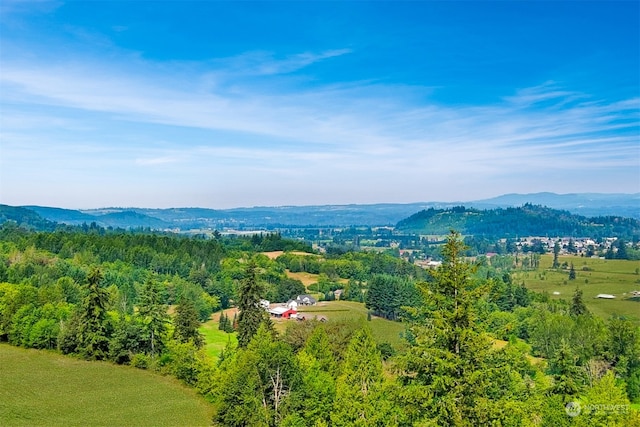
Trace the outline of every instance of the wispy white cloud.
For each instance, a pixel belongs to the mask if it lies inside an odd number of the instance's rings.
[[[237,74],[250,75],[262,75],[266,76],[291,73],[327,59],[333,58],[352,53],[352,49],[335,49],[317,53],[311,52],[306,52],[279,57],[272,52],[257,51],[249,52],[230,58],[218,59],[211,62],[215,65],[222,68],[225,72]]]
[[[443,178],[456,185],[481,177],[487,184],[511,175],[514,186],[527,175],[556,174],[565,171],[585,176],[586,169],[594,172],[640,166],[639,138],[640,99],[608,102],[549,83],[522,89],[494,104],[456,107],[415,99],[412,90],[429,93],[430,88],[391,87],[371,82],[349,82],[288,91],[285,84],[274,92],[268,76],[280,79],[314,63],[350,53],[347,49],[294,55],[276,61],[272,54],[249,54],[218,63],[214,69],[175,63],[176,74],[165,66],[136,60],[128,62],[129,68],[116,68],[104,62],[73,59],[54,64],[22,59],[4,58],[0,81],[2,92],[1,112],[2,165],[8,178],[16,159],[27,159],[18,152],[30,151],[33,168],[44,167],[56,155],[61,169],[77,168],[90,177],[96,169],[114,167],[124,176],[146,182],[168,178],[150,171],[160,167],[193,188],[201,188],[204,182],[234,182],[229,186],[246,192],[247,171],[251,171],[252,184],[267,194],[263,183],[290,189],[291,194],[300,194],[305,184],[316,194],[322,191],[321,182],[353,191],[368,185],[393,200],[395,188],[407,186],[417,192],[423,182],[437,185]],[[251,73],[267,76],[263,83],[244,80]],[[98,159],[90,147],[101,149]],[[218,74],[226,77],[211,84]],[[412,200],[425,200],[418,193]],[[73,145],[85,148],[74,152]]]

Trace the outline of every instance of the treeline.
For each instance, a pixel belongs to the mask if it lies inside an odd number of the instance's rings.
[[[322,294],[324,300],[335,300],[334,292],[339,289],[343,291],[339,299],[363,302],[368,301],[368,293],[373,289],[374,296],[379,288],[377,284],[382,277],[388,277],[392,276],[399,279],[415,292],[415,283],[424,280],[428,280],[428,276],[424,269],[385,253],[361,251],[352,251],[337,255],[328,255],[324,257],[287,253],[280,255],[276,260],[292,272],[305,272],[319,275],[317,282],[309,287],[310,290]],[[370,307],[379,315],[394,320],[398,318],[394,310],[379,310],[383,303],[379,303],[375,306]],[[411,305],[411,298],[404,298],[392,304]],[[403,292],[403,295],[411,293]],[[385,301],[391,301],[388,297]]]
[[[566,236],[599,238],[606,237],[618,237],[637,242],[640,238],[640,221],[636,219],[610,216],[606,217],[587,218],[564,211],[527,204],[521,207],[500,209],[480,210],[461,206],[448,209],[438,209],[432,208],[421,211],[397,223],[397,230],[423,234],[440,235],[446,234],[452,227],[463,234],[491,239],[512,238],[526,236]]]

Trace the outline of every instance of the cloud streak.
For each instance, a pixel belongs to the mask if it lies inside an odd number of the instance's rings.
[[[133,179],[141,173],[133,170],[161,168],[174,172],[174,178],[186,177],[184,186],[196,185],[195,174],[215,181],[239,179],[247,169],[259,179],[274,179],[274,185],[287,185],[286,179],[332,175],[325,180],[334,186],[351,179],[354,188],[371,183],[383,197],[405,182],[433,181],[458,175],[454,183],[481,176],[491,183],[512,173],[520,177],[575,171],[586,177],[585,169],[595,174],[616,168],[631,169],[639,166],[640,98],[609,102],[548,82],[505,95],[501,101],[483,105],[447,106],[429,99],[415,100],[414,92],[428,93],[434,89],[354,81],[301,88],[286,82],[297,79],[297,72],[321,61],[339,61],[342,56],[354,53],[347,48],[312,53],[308,52],[276,58],[272,53],[253,52],[196,66],[186,62],[167,65],[123,57],[124,66],[113,67],[108,62],[79,57],[62,60],[55,64],[5,55],[0,76],[2,127],[1,131],[3,180],[21,176],[11,164],[24,156],[25,150],[31,151],[33,168],[42,167],[54,153],[75,151],[71,147],[85,147],[61,158],[60,170],[74,166],[90,176],[92,165],[114,164]],[[92,158],[96,150],[105,154],[102,160]],[[308,184],[317,192],[321,190],[316,182]],[[425,200],[418,193],[412,200]],[[250,76],[264,77],[259,82]]]

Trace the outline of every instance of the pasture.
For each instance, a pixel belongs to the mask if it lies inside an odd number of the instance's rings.
[[[20,348],[0,343],[0,426],[145,426],[210,425],[212,412],[206,401],[197,395],[195,391],[181,384],[178,380],[131,367],[114,365],[106,362],[88,362],[46,351]]]
[[[397,349],[405,344],[401,337],[401,333],[405,330],[406,324],[372,316],[371,322],[367,322],[367,309],[363,303],[351,301],[341,301],[320,301],[314,306],[303,306],[298,308],[299,313],[325,316],[329,321],[334,320],[348,320],[370,325],[373,336],[377,343],[387,342]]]
[[[541,257],[540,267],[536,270],[522,271],[516,271],[513,275],[514,282],[519,283],[524,282],[527,288],[537,292],[547,291],[553,299],[565,299],[570,301],[577,287],[583,291],[583,299],[589,310],[596,315],[607,318],[614,314],[627,316],[640,322],[640,302],[638,298],[632,299],[630,293],[640,290],[640,261],[614,260],[587,258],[576,256],[559,256],[560,265],[565,262],[569,265],[573,263],[576,274],[575,280],[569,280],[569,269],[552,269],[553,255],[547,254]],[[595,297],[599,294],[609,294],[614,295],[616,299],[599,299]]]
[[[400,335],[405,329],[405,324],[391,321],[373,316],[370,322],[367,322],[367,309],[363,303],[348,301],[320,301],[317,305],[299,307],[298,312],[302,314],[309,314],[313,316],[324,316],[330,321],[350,321],[358,323],[364,326],[367,324],[371,327],[374,339],[379,343],[387,342],[397,349],[405,345]],[[205,337],[205,348],[208,355],[216,359],[230,340],[234,346],[237,342],[236,333],[228,334],[218,329],[220,313],[214,313],[211,319],[201,326],[200,331]],[[285,319],[271,318],[275,328],[278,332],[283,333],[288,325],[297,321],[293,319]],[[234,309],[225,310],[226,315],[233,319]]]

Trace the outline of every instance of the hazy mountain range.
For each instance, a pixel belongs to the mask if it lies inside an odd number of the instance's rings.
[[[420,211],[431,208],[441,209],[456,206],[479,209],[490,209],[522,206],[526,203],[564,210],[587,217],[604,216],[610,215],[640,219],[640,193],[628,194],[579,193],[575,194],[535,193],[531,194],[508,194],[493,198],[468,202],[423,202],[404,204],[392,204],[293,206],[237,208],[220,210],[201,208],[177,208],[161,209],[139,208],[121,208],[117,207],[100,209],[76,210],[38,206],[9,207],[4,204],[0,222],[15,216],[25,215],[28,209],[30,218],[32,213],[44,220],[73,225],[90,224],[94,222],[99,226],[124,228],[147,227],[155,229],[174,229],[185,230],[210,228],[215,229],[249,229],[253,228],[350,226],[354,225],[373,226],[395,225],[400,221]]]

